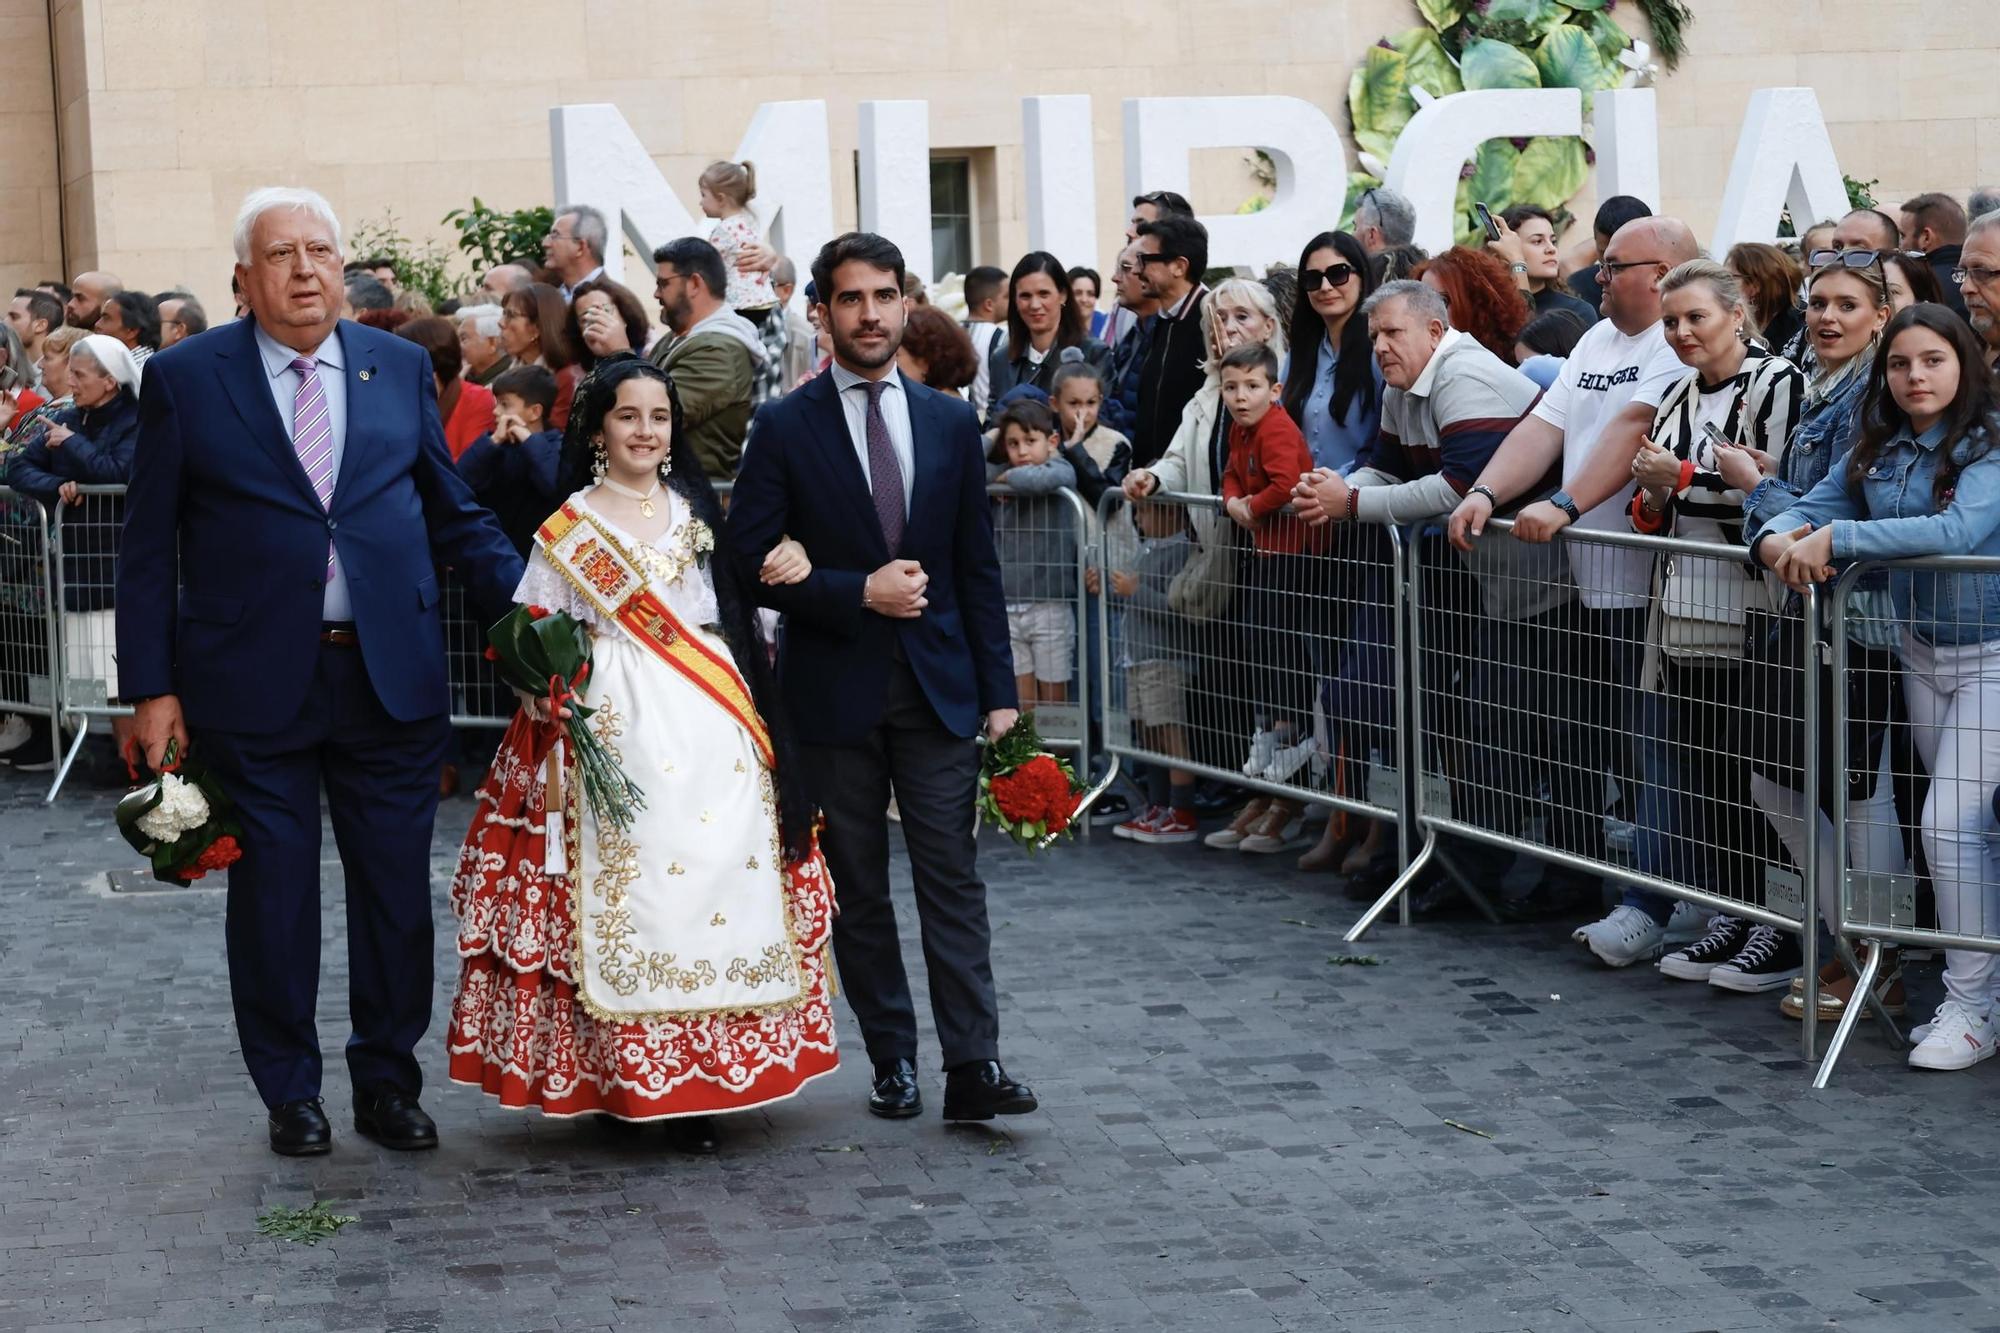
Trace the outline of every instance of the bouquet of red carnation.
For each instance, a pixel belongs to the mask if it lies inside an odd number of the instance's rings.
[[[119,801],[114,814],[119,830],[128,843],[151,862],[154,878],[161,882],[185,885],[204,878],[207,873],[226,869],[241,858],[242,827],[235,816],[233,804],[207,769],[178,759],[176,744],[170,741],[161,773],[150,783],[135,789]]]
[[[1045,751],[1030,714],[1024,714],[1002,738],[986,745],[979,782],[979,807],[984,819],[1032,853],[1061,837],[1073,836],[1072,823],[1079,809],[1082,789],[1070,764]]]
[[[587,627],[568,614],[533,605],[519,606],[491,628],[485,655],[508,685],[529,695],[546,697],[551,718],[557,718],[574,752],[585,797],[598,820],[622,831],[629,828],[634,813],[645,806],[643,791],[624,773],[586,722],[594,710],[577,701],[591,670],[591,640]],[[559,720],[560,709],[571,709],[568,720]]]

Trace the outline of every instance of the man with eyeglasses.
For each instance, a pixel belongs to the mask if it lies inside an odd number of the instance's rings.
[[[1964,301],[1968,320],[1989,349],[1989,362],[2000,364],[2000,210],[1984,214],[1972,222],[1962,246],[1960,263],[1950,276]]]
[[[1495,509],[1561,479],[1553,494],[1520,510],[1513,535],[1528,542],[1547,542],[1566,527],[1628,533],[1626,511],[1632,492],[1631,466],[1661,400],[1687,371],[1663,336],[1659,284],[1670,270],[1700,254],[1693,233],[1675,218],[1647,217],[1627,223],[1612,237],[1599,263],[1604,318],[1580,339],[1553,387],[1509,435],[1450,518],[1450,539],[1462,550],[1471,552]],[[1586,773],[1629,774],[1632,766],[1622,738],[1632,735],[1653,559],[1649,552],[1575,542],[1567,552],[1582,604],[1575,612],[1577,631],[1550,649],[1561,654],[1559,668],[1584,685],[1571,730],[1590,752],[1575,760]],[[1622,967],[1659,953],[1668,940],[1672,900],[1629,892],[1626,901],[1603,920],[1581,928],[1572,937],[1609,966]],[[1601,830],[1588,826],[1584,835],[1601,838]]]
[[[560,208],[550,231],[542,240],[546,265],[557,274],[561,293],[565,301],[570,300],[575,287],[602,275],[609,230],[603,214],[594,207],[575,205]]]
[[[1141,283],[1137,244],[1130,244],[1119,254],[1111,280],[1118,299],[1109,329],[1112,348],[1106,388],[1107,397],[1116,402],[1126,421],[1137,421],[1140,375],[1159,305]]]
[[[1179,424],[1184,407],[1202,385],[1205,356],[1199,310],[1208,289],[1200,281],[1208,260],[1208,237],[1205,227],[1190,216],[1169,215],[1139,224],[1134,250],[1141,288],[1160,308],[1152,318],[1140,371],[1135,426],[1132,436],[1132,464],[1135,469],[1149,466],[1163,455]]]
[[[1136,241],[1141,225],[1169,216],[1193,219],[1195,215],[1192,205],[1184,196],[1174,191],[1162,190],[1139,194],[1133,198],[1125,236],[1128,246]]]

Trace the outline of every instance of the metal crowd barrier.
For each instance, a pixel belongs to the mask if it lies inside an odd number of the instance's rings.
[[[52,745],[58,735],[61,626],[52,592],[51,534],[47,512],[39,501],[8,488],[0,488],[0,710],[26,721],[29,714],[46,716]]]
[[[1813,1086],[1826,1087],[1866,1006],[1895,1048],[1905,1045],[1902,1031],[1874,992],[1891,948],[1943,949],[1948,994],[2000,947],[2000,609],[1983,605],[1986,590],[2000,587],[2000,559],[1968,556],[1860,564],[1846,569],[1833,587],[1830,635],[1832,772],[1849,774],[1832,845],[1838,940],[1855,980],[1855,1002],[1845,1006]],[[1931,609],[1910,621],[1935,626],[1920,638],[1896,611],[1882,575],[1907,585],[1912,602]],[[2000,982],[1988,982],[1987,997],[2000,992]],[[1858,968],[1850,946],[1863,945]]]
[[[130,718],[134,710],[119,699],[115,617],[113,607],[118,552],[122,534],[125,486],[88,486],[79,488],[77,503],[58,503],[52,516],[50,547],[54,591],[51,614],[59,621],[58,715],[63,727],[74,730],[74,737],[62,755],[44,803],[55,801],[87,739],[92,720]],[[61,751],[60,729],[53,734],[55,747]]]
[[[1404,620],[1403,535],[1394,527],[1343,523],[1312,530],[1288,515],[1279,517],[1285,538],[1303,537],[1301,554],[1260,555],[1214,497],[1161,492],[1134,504],[1114,489],[1099,500],[1100,552],[1096,574],[1100,693],[1105,702],[1104,747],[1111,755],[1225,781],[1274,798],[1387,821],[1397,828],[1402,864],[1410,857],[1408,729],[1398,685]],[[1252,738],[1260,729],[1277,737],[1270,756],[1252,754]]]
[[[1022,712],[1033,711],[1038,733],[1051,750],[1073,753],[1080,778],[1090,765],[1093,710],[1089,658],[1092,628],[1086,584],[1095,540],[1091,511],[1072,488],[1027,496],[1001,483],[987,488],[994,515],[995,537],[1007,594],[1010,647]]]

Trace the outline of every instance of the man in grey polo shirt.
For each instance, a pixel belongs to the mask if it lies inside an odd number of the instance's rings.
[[[1550,782],[1560,812],[1588,809],[1578,768],[1528,758],[1549,753],[1549,732],[1565,725],[1561,674],[1535,668],[1535,654],[1558,619],[1573,612],[1577,598],[1560,545],[1524,543],[1496,533],[1462,557],[1478,589],[1478,605],[1437,605],[1440,583],[1430,582],[1434,602],[1424,605],[1425,688],[1439,697],[1430,717],[1457,741],[1452,801],[1458,818],[1501,832],[1517,834],[1526,821],[1538,778]],[[1294,494],[1297,511],[1313,524],[1351,519],[1404,525],[1442,519],[1456,508],[1514,425],[1533,407],[1539,392],[1534,384],[1471,337],[1451,328],[1443,296],[1418,281],[1393,281],[1376,290],[1362,306],[1385,388],[1379,438],[1346,479],[1325,468],[1304,476]],[[1481,892],[1495,892],[1511,858],[1489,846],[1454,840],[1447,860]],[[1590,882],[1559,873],[1538,897],[1535,908],[1557,911]],[[1557,843],[1569,851],[1589,851],[1582,820],[1557,821]]]

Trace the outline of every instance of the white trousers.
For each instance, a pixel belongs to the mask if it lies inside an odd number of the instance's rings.
[[[1921,818],[1921,833],[1934,884],[1940,925],[1946,932],[2000,939],[2000,830],[1993,811],[1994,792],[2000,785],[2000,640],[1966,645],[1929,645],[1906,633],[1901,651],[1904,687],[1916,747],[1932,777]],[[1947,949],[1944,979],[1948,995],[1982,1013],[1989,1012],[1997,979],[1994,953]]]

